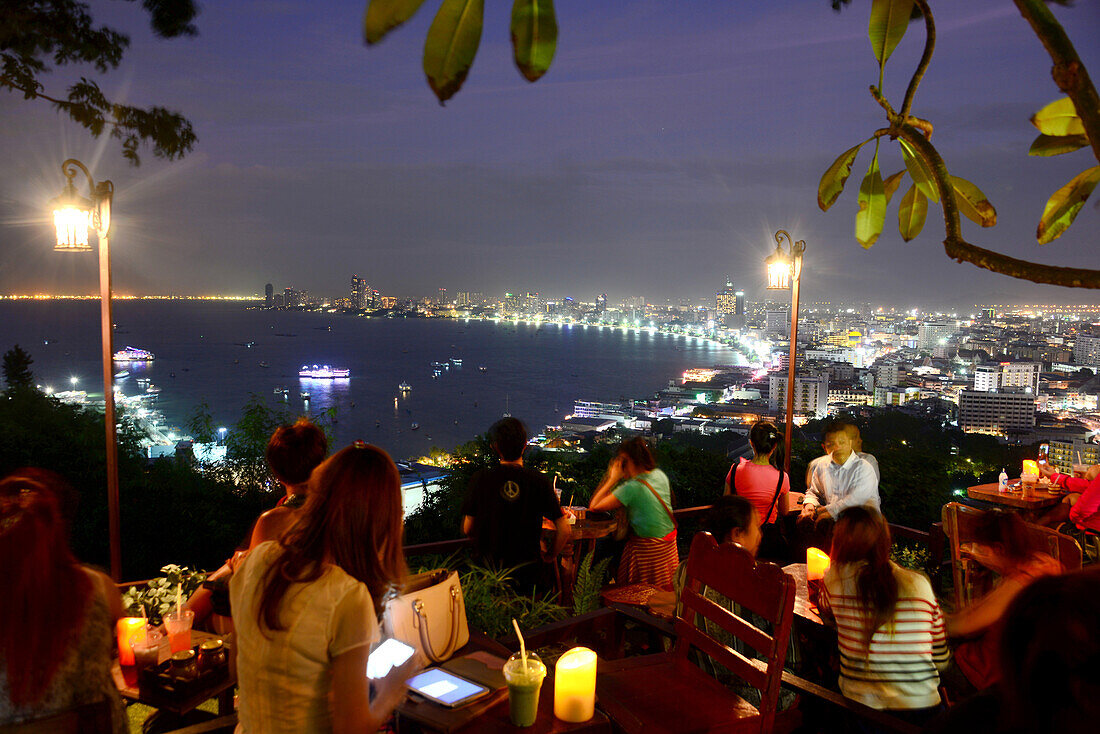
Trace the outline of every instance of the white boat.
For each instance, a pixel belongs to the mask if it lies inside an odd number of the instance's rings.
[[[128,345],[126,348],[114,353],[113,360],[119,362],[144,362],[155,360],[155,355],[149,351],[137,348]]]
[[[304,365],[299,372],[299,377],[306,379],[340,379],[350,377],[350,369],[334,368],[327,365],[311,365]]]
[[[488,368],[484,365],[479,365],[479,367],[478,368],[480,372],[487,372]]]
[[[418,430],[419,428],[419,424],[415,422],[411,424],[410,429],[413,430]]]
[[[310,394],[304,391],[300,393],[300,396],[304,401],[308,401],[310,398]]]
[[[403,392],[407,392],[411,390],[411,386],[406,382],[402,381],[398,387],[399,391]]]
[[[461,366],[463,362],[461,358],[452,357],[450,360],[453,365],[457,366]]]
[[[123,379],[129,377],[130,373],[125,370],[113,374],[115,379]]]

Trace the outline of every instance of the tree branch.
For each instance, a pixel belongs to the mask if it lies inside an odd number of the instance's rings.
[[[1022,260],[981,248],[968,242],[962,237],[958,206],[949,174],[945,163],[934,146],[921,132],[911,125],[902,124],[893,127],[891,132],[913,146],[929,166],[933,180],[939,193],[944,217],[946,235],[944,245],[947,255],[958,262],[968,262],[979,267],[1012,277],[1040,283],[1071,287],[1100,289],[1100,271],[1047,265]]]
[[[914,0],[925,21],[926,33],[925,47],[921,58],[906,91],[902,106],[899,113],[901,124],[906,124],[912,107],[916,91],[929,65],[933,54],[936,38],[936,32],[933,17],[926,0]]]
[[[1082,120],[1095,157],[1100,163],[1100,97],[1074,47],[1063,29],[1043,0],[1014,0],[1016,5],[1046,49],[1054,62],[1051,73],[1056,85],[1073,101],[1077,114]]]

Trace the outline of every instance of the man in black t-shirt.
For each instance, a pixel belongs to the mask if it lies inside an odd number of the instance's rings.
[[[571,528],[549,481],[543,474],[523,466],[522,456],[527,440],[526,428],[518,419],[508,417],[497,422],[489,430],[490,441],[499,459],[499,466],[477,472],[471,479],[467,496],[463,505],[463,531],[472,538],[477,553],[482,559],[502,567],[520,566],[516,579],[521,589],[529,589],[532,585],[546,588],[546,576],[540,544],[543,517],[553,521],[557,531],[548,559],[555,559],[571,535]]]

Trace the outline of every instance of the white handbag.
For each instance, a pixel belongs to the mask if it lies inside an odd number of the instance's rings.
[[[407,577],[402,594],[388,601],[383,612],[382,628],[385,636],[393,637],[414,647],[433,663],[439,663],[448,659],[469,641],[469,632],[458,572],[439,569]]]

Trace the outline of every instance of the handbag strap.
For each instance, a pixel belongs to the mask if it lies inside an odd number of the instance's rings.
[[[661,505],[668,515],[673,524],[675,530],[677,525],[673,514],[665,502],[656,491],[649,482],[639,476],[637,479],[648,488],[651,493],[657,498]]]
[[[778,477],[776,489],[772,501],[766,514],[762,519],[762,523],[766,524],[772,513],[777,503],[777,501],[781,491],[784,474],[782,470],[778,468]]]
[[[424,602],[417,598],[412,605],[417,618],[423,650],[433,663],[441,663],[454,653],[459,633],[459,619],[460,593],[458,585],[452,585],[450,589],[451,603],[452,608],[450,616],[451,620],[451,627],[445,647],[442,653],[436,653],[431,643],[427,620],[424,611]]]

